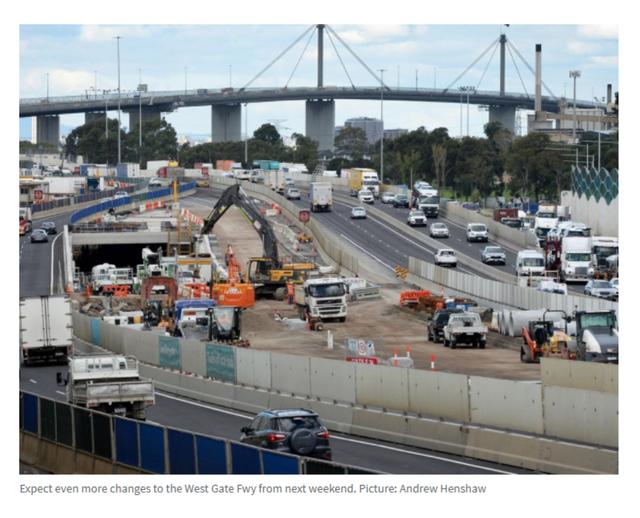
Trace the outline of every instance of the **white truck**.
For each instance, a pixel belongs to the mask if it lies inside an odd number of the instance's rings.
[[[558,226],[559,220],[557,212],[557,207],[554,205],[541,204],[539,207],[535,217],[534,229],[540,245],[543,246],[546,239],[546,236],[550,230]]]
[[[73,336],[70,301],[68,297],[62,296],[56,297],[43,296],[39,297],[20,299],[20,335],[21,357],[24,365],[30,365],[37,362],[65,362],[68,355],[73,351]]]
[[[534,250],[522,250],[518,252],[516,260],[516,276],[521,277],[544,276],[546,268],[544,256],[540,251]]]
[[[69,358],[67,378],[64,378],[61,372],[57,372],[57,385],[66,385],[67,401],[72,404],[107,413],[112,413],[131,418],[144,420],[146,416],[146,408],[156,403],[153,382],[140,378],[138,367],[138,360],[134,357],[115,354],[93,354],[84,356],[73,356]]]
[[[562,239],[562,244],[560,256],[560,277],[563,282],[585,282],[594,277],[594,269],[592,263],[591,237],[566,237]]]
[[[94,266],[92,269],[91,278],[91,285],[94,293],[102,293],[107,288],[111,286],[128,286],[132,289],[134,282],[133,268],[119,268],[112,264],[104,263],[103,264]]]
[[[285,175],[282,171],[278,170],[268,170],[264,172],[268,180],[267,183],[268,187],[277,192],[283,194],[286,186],[285,181]]]
[[[379,198],[380,192],[380,181],[376,170],[368,168],[353,168],[349,169],[344,169],[342,175],[346,177],[349,185],[350,195],[355,197],[363,189],[367,189],[371,191],[376,199]]]
[[[301,319],[307,318],[324,320],[337,318],[340,322],[345,322],[347,314],[347,292],[345,280],[339,277],[323,277],[319,278],[313,278],[305,280],[304,284],[298,284],[294,286],[294,297],[299,313]]]
[[[310,185],[310,208],[312,212],[327,211],[331,211],[333,202],[332,193],[333,189],[331,183],[325,182],[312,182]]]
[[[467,344],[484,349],[486,345],[486,340],[488,328],[482,324],[480,317],[477,313],[467,312],[461,313],[452,313],[449,317],[448,323],[444,327],[443,331],[444,335],[444,346],[454,349],[460,344]]]

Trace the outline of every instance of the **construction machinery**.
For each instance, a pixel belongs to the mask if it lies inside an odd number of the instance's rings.
[[[619,345],[616,313],[614,309],[609,311],[575,311],[577,360],[589,361],[603,363],[612,363],[617,364],[619,359]]]
[[[256,297],[264,296],[282,299],[286,292],[286,284],[289,280],[294,283],[301,283],[305,273],[315,269],[315,263],[283,263],[279,258],[275,234],[270,223],[251,200],[239,184],[234,184],[224,191],[202,226],[201,236],[210,232],[229,207],[236,206],[246,215],[261,238],[263,245],[263,257],[251,257],[247,269],[249,283],[238,282],[229,284],[229,288],[242,291],[249,295],[250,289],[254,290]]]
[[[557,357],[565,359],[576,359],[576,355],[575,348],[571,347],[570,339],[567,328],[569,319],[564,311],[560,310],[546,310],[543,314],[542,320],[530,321],[527,327],[522,327],[522,333],[523,343],[520,349],[520,358],[522,362],[529,363],[539,363],[541,357]],[[546,319],[547,313],[556,313],[559,312],[564,313],[564,323],[565,327],[564,331],[555,329],[553,321]]]

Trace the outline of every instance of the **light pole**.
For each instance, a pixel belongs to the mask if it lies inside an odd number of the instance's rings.
[[[112,90],[103,90],[103,93],[105,101],[105,157],[106,155],[105,161],[108,169],[108,98],[107,94]]]
[[[581,77],[581,72],[578,70],[571,70],[569,73],[570,78],[573,78],[573,123],[572,138],[575,143],[576,135],[576,115],[577,117],[576,108],[576,82],[577,78]]]
[[[189,67],[185,66],[185,95],[187,95],[187,72],[188,68]]]
[[[232,86],[232,66],[230,63],[229,68],[229,88],[233,87]]]
[[[245,166],[248,170],[249,169],[248,158],[248,103],[244,103],[245,109],[245,139],[244,152]]]
[[[46,98],[48,102],[49,100],[49,74],[47,71],[46,76]]]
[[[380,165],[381,173],[380,182],[382,185],[384,178],[384,162],[383,155],[384,147],[383,143],[384,139],[384,130],[383,107],[383,96],[384,88],[383,75],[386,69],[379,69],[380,74],[381,96],[381,127],[380,150]]]
[[[117,87],[118,95],[118,121],[117,144],[117,151],[118,165],[121,161],[121,134],[120,136],[121,128],[121,95],[120,72],[120,59],[119,42],[121,38],[119,35],[114,38],[117,40],[117,55],[118,77],[118,89]]]
[[[467,96],[467,129],[466,134],[468,138],[469,135],[469,105],[470,95],[471,93],[475,93],[476,91],[475,87],[471,86],[463,86],[459,88],[462,92],[466,92]],[[461,134],[462,132],[462,105],[461,107]],[[462,102],[462,93],[461,95],[461,104]]]
[[[598,128],[598,171],[600,171],[601,167],[601,140],[602,122],[600,117],[599,115]],[[606,98],[602,97],[603,98],[594,97],[595,102],[600,102],[604,103]]]
[[[138,129],[139,133],[139,159],[140,165],[142,162],[142,120],[141,101],[143,88],[140,82],[138,86],[139,108],[139,125]]]
[[[463,88],[465,87],[459,87],[460,95],[460,137],[462,140],[463,134]]]
[[[97,70],[94,70],[94,89],[96,100],[97,98]]]

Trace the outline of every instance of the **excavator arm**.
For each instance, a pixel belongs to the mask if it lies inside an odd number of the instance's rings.
[[[201,235],[209,233],[228,208],[234,205],[241,209],[251,222],[254,228],[259,234],[263,244],[264,258],[269,259],[274,267],[279,267],[280,264],[277,249],[277,241],[272,228],[268,220],[264,217],[239,184],[234,184],[225,190],[214,207],[202,226]]]

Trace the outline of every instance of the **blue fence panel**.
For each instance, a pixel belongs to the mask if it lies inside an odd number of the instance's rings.
[[[196,435],[197,466],[199,474],[227,474],[227,463],[225,443],[223,440],[218,440]]]
[[[300,474],[299,465],[299,460],[295,457],[263,450],[262,455],[264,474]]]
[[[147,471],[161,474],[165,473],[164,429],[161,427],[144,423],[139,423],[140,445],[140,467]]]
[[[232,474],[261,474],[260,451],[256,448],[234,443],[231,443]]]
[[[236,379],[236,365],[235,348],[233,347],[208,343],[205,348],[206,364],[206,368],[207,376],[219,380],[235,383]]]
[[[159,358],[160,366],[163,367],[179,370],[181,369],[181,359],[179,338],[173,337],[159,336],[158,342],[159,352]]]
[[[174,474],[196,474],[194,441],[194,435],[189,433],[170,429],[167,429],[168,433],[168,445],[170,466],[169,473]]]
[[[38,400],[36,396],[28,394],[23,394],[23,430],[36,434],[38,433]]]
[[[132,421],[117,417],[115,422],[116,461],[125,464],[136,467],[139,465],[138,439],[137,432],[137,423]]]
[[[95,318],[91,320],[91,329],[92,343],[100,346],[102,345],[101,336],[101,332],[100,325],[102,320]]]

